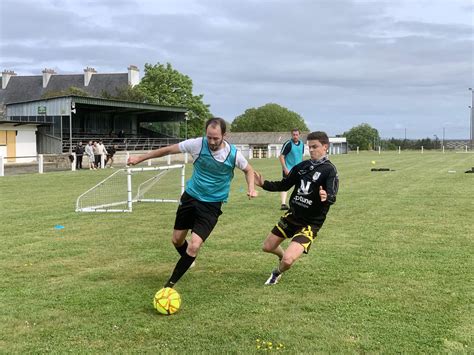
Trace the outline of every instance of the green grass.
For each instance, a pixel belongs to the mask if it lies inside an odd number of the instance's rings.
[[[262,241],[279,217],[279,194],[260,191],[260,198],[250,201],[245,196],[243,174],[237,171],[232,187],[231,197],[215,230],[201,251],[195,268],[190,270],[176,286],[183,299],[182,309],[174,316],[161,316],[152,309],[152,297],[168,278],[179,256],[170,243],[176,204],[139,204],[131,214],[80,214],[73,212],[77,196],[108,175],[111,171],[87,171],[0,177],[0,353],[86,352],[153,353],[227,352],[240,353],[258,352],[257,339],[266,347],[272,342],[274,351],[280,342],[288,353],[326,352],[427,353],[440,352],[473,353],[473,298],[474,174],[463,173],[474,165],[473,154],[393,153],[334,156],[331,160],[338,166],[341,182],[338,198],[309,254],[301,258],[275,287],[264,287],[263,283],[276,263],[275,257],[261,252]],[[255,168],[269,178],[278,179],[280,174],[277,160],[251,160]],[[393,172],[370,172],[371,160],[376,160],[376,167],[390,167]],[[66,226],[61,231],[53,228],[58,224]]]

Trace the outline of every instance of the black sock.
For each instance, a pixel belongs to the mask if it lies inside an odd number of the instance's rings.
[[[183,275],[184,275],[196,258],[191,256],[186,253],[178,260],[178,261],[169,280],[168,281],[165,285],[165,287],[173,287]]]
[[[183,244],[184,245],[182,245],[178,247],[175,246],[176,249],[181,256],[183,256],[186,252],[188,245],[188,243],[186,239]]]

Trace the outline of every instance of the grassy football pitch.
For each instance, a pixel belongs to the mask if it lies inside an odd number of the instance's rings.
[[[236,170],[230,198],[216,228],[202,249],[195,267],[182,278],[176,287],[183,300],[182,308],[174,316],[161,316],[152,308],[152,297],[168,278],[179,256],[170,243],[176,204],[141,204],[134,207],[134,213],[74,213],[75,199],[82,193],[110,174],[112,170],[67,172],[0,177],[0,272],[0,353],[84,352],[155,353],[250,353],[270,350],[291,353],[337,352],[427,353],[440,352],[473,353],[473,300],[474,174],[465,174],[474,164],[474,154],[396,152],[355,154],[330,157],[339,170],[340,188],[338,198],[308,255],[303,257],[283,277],[278,285],[267,287],[262,286],[276,263],[276,257],[261,252],[262,241],[279,217],[279,194],[261,191],[258,199],[248,201],[243,174]],[[276,159],[250,161],[267,179],[280,179],[280,169]],[[396,171],[370,172],[372,167],[387,167]]]

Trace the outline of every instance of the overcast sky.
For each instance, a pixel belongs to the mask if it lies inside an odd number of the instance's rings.
[[[406,129],[407,138],[442,137],[444,127],[446,138],[469,138],[471,94],[467,87],[474,87],[474,0],[206,0],[0,0],[0,69],[14,70],[18,75],[40,75],[43,68],[53,68],[58,74],[81,73],[86,66],[94,67],[100,73],[125,72],[130,64],[138,65],[143,76],[144,63],[171,63],[175,69],[191,77],[195,94],[202,94],[212,113],[231,121],[247,109],[271,102],[284,106],[302,116],[311,130],[325,130],[331,135],[339,134],[365,121],[378,129],[382,137],[404,137]]]

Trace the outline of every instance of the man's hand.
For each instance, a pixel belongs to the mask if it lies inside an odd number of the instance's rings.
[[[260,187],[262,187],[264,182],[263,176],[259,173],[256,171],[254,171],[254,180],[256,185]]]
[[[127,161],[127,165],[135,165],[139,163],[140,161],[139,157],[137,156],[130,156]]]
[[[288,176],[290,171],[286,168],[284,168],[283,171],[285,175],[286,178]]]
[[[322,202],[325,202],[327,199],[327,192],[322,188],[324,187],[320,186],[319,193],[320,198]]]

